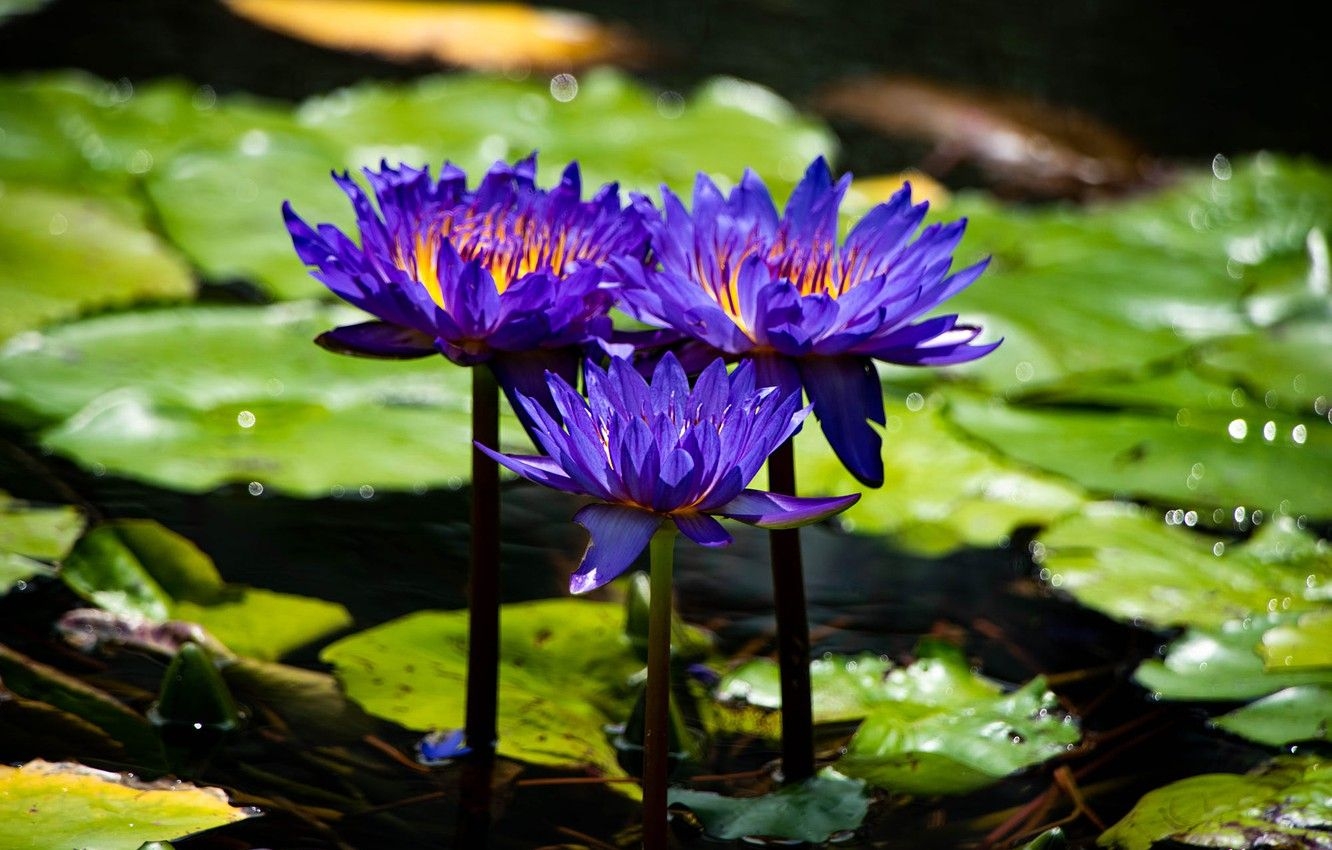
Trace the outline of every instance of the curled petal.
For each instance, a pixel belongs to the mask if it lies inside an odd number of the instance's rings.
[[[438,354],[434,338],[417,330],[386,322],[370,321],[358,324],[338,327],[319,335],[314,341],[331,352],[383,359],[413,359]]]
[[[566,492],[580,493],[584,490],[569,476],[557,462],[546,456],[506,455],[493,450],[479,443],[474,442],[475,447],[496,462],[528,480]]]
[[[591,538],[580,565],[571,578],[570,589],[573,594],[583,593],[600,587],[625,572],[646,546],[663,521],[661,516],[631,507],[598,503],[585,506],[574,517],[574,521],[586,528]]]
[[[869,423],[873,421],[882,424],[885,420],[882,391],[873,362],[865,357],[810,357],[799,361],[802,379],[826,438],[838,457],[850,472],[866,486],[879,487],[883,484],[884,470],[881,454],[882,438]]]
[[[731,535],[717,520],[705,513],[693,512],[672,513],[671,518],[682,533],[694,542],[707,547],[719,547],[729,545],[732,541]]]
[[[763,528],[792,528],[823,520],[844,510],[859,500],[860,493],[836,497],[804,497],[788,496],[750,489],[746,489],[734,499],[714,511],[723,516]]]

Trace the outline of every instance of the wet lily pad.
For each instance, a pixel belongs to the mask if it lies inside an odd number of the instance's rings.
[[[993,546],[1001,543],[1020,525],[1046,525],[1055,518],[1078,508],[1087,498],[1075,485],[1011,462],[957,432],[940,413],[937,402],[918,392],[904,397],[891,392],[884,438],[885,486],[863,492],[861,500],[838,519],[859,533],[892,534],[895,544],[918,553],[939,554],[964,546]],[[798,475],[802,493],[843,493],[863,490],[832,452],[819,428],[804,428],[797,438]]]
[[[82,313],[148,301],[179,300],[192,297],[196,288],[189,268],[171,248],[146,228],[135,213],[120,206],[77,194],[5,184],[0,189],[0,295],[7,305],[0,315],[0,340],[55,320],[74,318]]]
[[[1193,411],[1189,417],[1141,411],[1000,405],[958,395],[952,399],[948,415],[970,434],[1020,462],[1063,475],[1096,492],[1129,496],[1200,510],[1259,509],[1270,515],[1283,511],[1320,517],[1332,516],[1332,478],[1323,473],[1332,463],[1332,424],[1323,418],[1287,414],[1276,409],[1242,415],[1220,411]]]
[[[1199,369],[1220,374],[1245,386],[1254,397],[1274,407],[1292,412],[1326,416],[1332,401],[1332,369],[1327,352],[1332,349],[1332,321],[1306,321],[1283,325],[1261,333],[1247,334],[1226,339],[1201,348]]]
[[[158,623],[171,620],[196,622],[231,651],[261,659],[275,659],[293,649],[350,625],[350,615],[341,605],[313,598],[224,584],[209,558],[185,539],[150,520],[117,520],[98,526],[82,538],[66,561],[61,577],[79,595],[107,611],[133,622],[136,618]]]
[[[909,704],[880,706],[870,713],[834,766],[846,774],[891,791],[916,795],[961,794],[984,788],[1023,768],[1033,766],[1065,753],[1081,736],[1073,717],[1061,713],[1056,699],[1039,677],[1013,693],[980,700],[963,698],[921,710],[921,706]]]
[[[1285,688],[1306,685],[1332,685],[1332,670],[1267,669],[1257,651],[1266,631],[1293,618],[1288,615],[1269,615],[1227,622],[1213,629],[1190,629],[1170,644],[1163,659],[1143,662],[1134,673],[1136,681],[1162,699],[1213,701],[1246,700],[1264,696]]]
[[[1185,525],[1166,526],[1159,512],[1121,504],[1101,504],[1056,523],[1037,538],[1043,577],[1052,586],[1073,595],[1079,602],[1115,618],[1157,626],[1188,625],[1215,628],[1228,621],[1270,612],[1312,610],[1325,604],[1332,590],[1332,555],[1320,549],[1314,536],[1300,529],[1291,517],[1279,517],[1260,526],[1251,540],[1228,546],[1220,539],[1194,532]]]
[[[231,806],[222,790],[169,780],[158,783],[143,783],[128,775],[96,770],[77,764],[34,761],[18,767],[0,766],[0,845],[15,850],[67,850],[74,847],[102,850],[137,850],[144,842],[180,838],[252,816],[253,812]]]
[[[676,788],[668,789],[668,802],[686,806],[701,820],[708,835],[721,839],[739,839],[750,835],[798,840],[820,844],[837,833],[857,829],[868,813],[868,801],[863,782],[845,777],[831,769],[825,769],[816,776],[797,785],[787,786],[773,793],[748,798],[726,797],[715,793]]]
[[[1147,850],[1166,840],[1175,845],[1216,848],[1277,847],[1327,848],[1332,819],[1332,764],[1316,757],[1285,757],[1276,759],[1246,775],[1212,774],[1188,778],[1146,794],[1126,817],[1109,828],[1099,839],[1098,845],[1116,850]]]
[[[261,308],[193,307],[102,317],[51,330],[29,345],[0,350],[0,400],[26,420],[48,423],[39,438],[43,446],[76,459],[85,466],[183,490],[206,491],[231,482],[248,486],[253,494],[273,489],[300,496],[446,485],[461,482],[470,471],[470,373],[439,358],[388,363],[333,355],[312,344],[313,337],[332,326],[358,321],[359,312],[304,303]],[[502,427],[506,444],[528,445],[516,420],[506,413]]]
[[[1299,686],[1284,689],[1226,714],[1213,721],[1216,726],[1253,741],[1275,747],[1302,741],[1332,741],[1332,684]]]
[[[49,562],[57,561],[66,555],[83,529],[84,519],[82,512],[72,506],[42,507],[28,504],[0,490],[0,596],[6,593],[20,583],[39,575],[49,576],[55,574],[55,569]]]
[[[811,662],[810,673],[814,719],[816,723],[835,723],[860,720],[883,704],[894,704],[904,711],[927,715],[941,706],[991,698],[1001,693],[1000,685],[974,674],[960,649],[939,641],[925,640],[916,649],[917,660],[905,668],[871,652],[852,656],[830,654]],[[781,733],[779,724],[747,724],[743,718],[754,716],[748,707],[772,711],[780,709],[780,676],[777,664],[769,658],[751,659],[725,674],[714,688],[719,719],[726,730],[764,736],[770,726],[772,735]]]
[[[507,605],[502,610],[498,728],[498,752],[503,756],[535,764],[586,768],[605,775],[623,775],[603,727],[626,720],[634,697],[627,679],[641,668],[624,637],[624,608],[620,604],[559,599]],[[338,641],[323,650],[320,658],[333,666],[347,693],[368,712],[421,732],[461,726],[464,717],[467,621],[466,611],[428,611],[416,613]]]
[[[979,377],[994,389],[1019,394],[1041,385],[1060,384],[1085,373],[1140,372],[1147,364],[1176,358],[1198,341],[1249,331],[1251,314],[1247,299],[1255,292],[1279,285],[1293,275],[1308,276],[1317,264],[1305,245],[1310,233],[1332,231],[1332,172],[1312,162],[1262,155],[1233,163],[1224,181],[1201,169],[1158,193],[1084,210],[1062,207],[1022,212],[974,197],[960,197],[948,213],[969,217],[968,235],[961,254],[992,254],[992,266],[981,281],[949,303],[967,315],[981,316],[1002,335],[1040,343],[1001,347],[995,354],[955,371]]]
[[[1263,636],[1259,649],[1269,669],[1276,671],[1321,668],[1332,672],[1332,610],[1324,609],[1303,615],[1293,622],[1284,623],[1266,632]]]
[[[919,660],[907,668],[896,668],[876,656],[826,659],[813,668],[815,711],[820,720],[866,717],[834,767],[847,775],[885,789],[907,794],[958,794],[982,788],[1018,770],[1064,753],[1081,736],[1074,719],[1062,713],[1041,678],[1007,695],[997,684],[973,673],[963,652],[943,642],[926,641],[918,648]],[[778,705],[771,669],[750,663],[719,684],[719,694]]]

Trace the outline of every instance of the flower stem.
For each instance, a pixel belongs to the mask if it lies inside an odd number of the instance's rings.
[[[813,776],[814,766],[811,692],[809,675],[810,645],[799,529],[773,529],[769,532],[781,694],[783,776],[786,783],[799,783]],[[768,459],[769,489],[775,494],[797,496],[793,441],[789,438]]]
[[[473,446],[469,595],[469,628],[466,714],[465,719],[467,745],[475,752],[493,749],[496,737],[496,708],[498,673],[500,550],[498,464]],[[499,444],[498,385],[488,366],[472,367],[472,429],[474,442],[493,447]]]
[[[650,548],[650,588],[647,675],[644,721],[643,802],[643,845],[646,850],[666,850],[668,845],[667,822],[667,786],[670,743],[669,724],[671,610],[673,555],[676,528],[673,523],[665,522],[653,536]]]
[[[499,484],[498,464],[472,446],[472,479],[469,599],[468,660],[466,686],[465,733],[471,754],[462,785],[459,831],[462,846],[482,846],[490,821],[491,775],[496,737],[498,666],[500,573]],[[478,443],[495,448],[499,443],[499,406],[497,381],[487,365],[472,367],[472,437]]]

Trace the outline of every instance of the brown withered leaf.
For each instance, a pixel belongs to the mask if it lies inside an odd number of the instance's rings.
[[[1155,180],[1160,168],[1133,142],[1089,114],[1009,93],[950,86],[910,76],[870,75],[839,79],[816,94],[812,106],[824,115],[863,124],[886,136],[929,143],[934,147],[921,168],[939,176],[962,162],[972,162],[1002,193],[1025,197],[1085,197],[1122,192]]]

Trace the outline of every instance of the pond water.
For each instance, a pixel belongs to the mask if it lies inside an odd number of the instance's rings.
[[[1316,36],[1276,8],[1245,18],[1149,3],[1016,4],[584,3],[570,6],[632,29],[648,46],[630,74],[574,69],[582,94],[562,98],[546,70],[459,81],[420,60],[402,63],[318,47],[258,28],[216,2],[58,0],[0,22],[0,292],[15,305],[0,334],[0,488],[1,504],[0,555],[65,562],[65,579],[40,565],[0,583],[0,765],[59,759],[153,778],[165,764],[139,745],[171,654],[122,630],[85,652],[55,626],[68,611],[138,592],[86,542],[25,550],[29,507],[74,506],[89,527],[148,519],[167,573],[132,546],[178,620],[188,611],[246,660],[223,672],[243,718],[225,739],[190,740],[175,772],[264,814],[174,843],[195,850],[457,846],[460,767],[418,765],[419,703],[382,706],[429,683],[366,667],[402,692],[338,691],[356,672],[329,645],[419,611],[465,608],[468,548],[466,386],[447,363],[373,364],[334,357],[307,342],[335,318],[291,256],[276,205],[284,197],[338,222],[347,218],[326,173],[386,156],[460,161],[470,169],[541,146],[544,179],[576,156],[596,181],[620,178],[633,189],[686,185],[700,167],[732,180],[750,163],[784,195],[816,152],[863,176],[937,165],[939,214],[971,220],[959,257],[993,256],[992,269],[956,306],[1006,342],[992,358],[963,370],[885,370],[887,483],[839,521],[802,532],[814,659],[908,666],[939,641],[997,691],[1045,677],[1057,701],[1039,712],[1080,728],[1078,742],[966,794],[878,784],[865,823],[837,834],[837,847],[1014,847],[1059,824],[1070,847],[1091,847],[1149,791],[1204,773],[1244,774],[1286,753],[1326,755],[1332,670],[1326,650],[1332,523],[1332,326],[1326,234],[1332,226],[1332,143],[1309,117]],[[633,846],[639,810],[616,765],[575,766],[539,752],[500,761],[491,848]],[[727,550],[679,547],[676,582],[679,615],[715,636],[705,661],[718,673],[775,651],[766,534],[743,526]],[[510,605],[564,598],[584,542],[573,498],[512,481],[503,485],[502,592]],[[594,706],[593,731],[553,728],[588,751],[607,749],[600,725],[628,720],[627,654],[605,656],[606,633],[558,611],[554,643],[588,641],[588,667],[538,669],[502,710],[539,716],[560,700]],[[748,797],[771,789],[778,749],[765,711],[720,707],[700,684],[692,691],[711,735],[699,762],[680,772],[692,787]],[[1239,808],[1108,841],[1119,848],[1171,837],[1183,846],[1326,846],[1327,803],[1299,810],[1305,822],[1248,820],[1226,845],[1208,845]],[[802,490],[831,494],[860,489],[809,433],[800,445]],[[911,128],[885,131],[876,103],[902,104],[905,77],[929,82]],[[1047,168],[1052,161],[1113,167],[1121,135],[1132,152],[1129,176],[1111,185]],[[1050,133],[1035,98],[1099,119],[1087,135]],[[869,708],[819,726],[820,757],[835,759]],[[851,110],[828,107],[835,86],[863,74],[896,75],[897,88],[856,89]],[[1261,698],[1302,688],[1257,720],[1212,722]],[[1012,127],[1045,140],[1010,161],[996,154]],[[681,846],[724,845],[679,816]],[[590,595],[612,622],[625,590],[618,585]],[[772,92],[707,82],[720,74],[760,83]],[[240,586],[289,595],[266,609]],[[541,694],[542,675],[568,691]],[[940,128],[965,113],[966,132]]]

